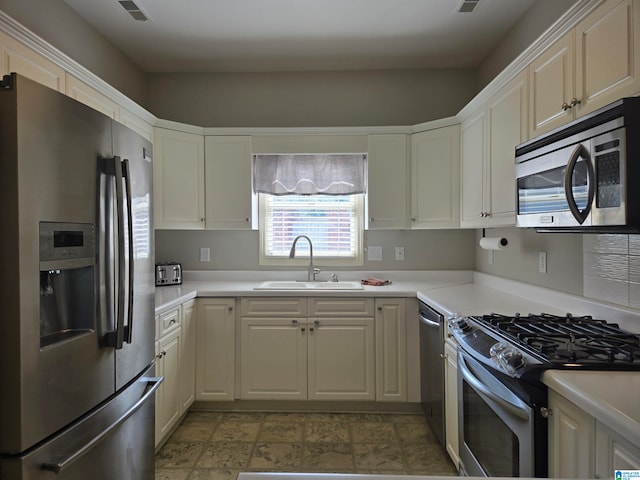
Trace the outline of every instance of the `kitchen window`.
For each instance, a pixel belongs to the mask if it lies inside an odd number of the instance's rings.
[[[305,264],[308,260],[297,258],[307,256],[309,251],[307,242],[298,244],[296,260],[289,259],[289,252],[296,235],[308,235],[313,241],[314,259],[318,265],[363,265],[362,249],[364,222],[364,196],[366,189],[366,155],[254,155],[254,191],[259,197],[260,264],[292,266],[292,262]]]

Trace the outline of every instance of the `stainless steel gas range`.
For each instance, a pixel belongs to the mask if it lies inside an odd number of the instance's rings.
[[[550,369],[618,370],[640,370],[640,335],[622,330],[617,324],[595,319],[589,316],[517,315],[509,316],[493,314],[480,316],[460,317],[449,320],[449,328],[458,342],[459,440],[461,473],[473,476],[510,476],[547,477],[547,442],[547,387],[540,381],[543,370]]]

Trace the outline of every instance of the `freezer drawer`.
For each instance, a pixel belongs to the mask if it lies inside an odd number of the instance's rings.
[[[163,378],[154,377],[155,365],[151,367],[117,395],[81,419],[34,448],[19,456],[0,458],[0,479],[33,480],[57,479],[64,480],[113,480],[150,480],[154,478],[154,420],[155,408],[154,393]]]

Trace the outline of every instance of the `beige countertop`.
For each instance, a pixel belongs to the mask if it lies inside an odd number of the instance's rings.
[[[640,334],[640,311],[601,303],[585,298],[475,272],[461,271],[385,272],[381,275],[370,272],[340,272],[340,280],[357,280],[371,276],[393,280],[392,284],[380,287],[365,286],[363,290],[336,291],[282,290],[254,290],[262,281],[278,279],[301,280],[303,272],[286,272],[185,272],[184,285],[172,287],[157,287],[156,292],[156,314],[160,313],[196,297],[293,296],[356,296],[417,297],[447,316],[457,312],[463,315],[476,315],[494,312],[508,314],[518,312],[522,314],[546,312],[556,314],[572,313],[578,315],[588,315],[618,323],[623,328]],[[551,388],[588,412],[600,421],[627,438],[635,445],[640,445],[640,372],[613,372],[550,370],[545,373],[543,381]],[[239,480],[259,480],[246,476]]]
[[[584,371],[558,370],[548,370],[543,375],[543,381],[547,386],[566,398],[608,427],[635,445],[640,447],[640,372]]]

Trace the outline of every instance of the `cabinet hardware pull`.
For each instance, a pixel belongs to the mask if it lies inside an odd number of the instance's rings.
[[[374,218],[372,216],[370,219],[370,222],[374,222]]]
[[[304,328],[303,326],[301,329],[301,332],[305,332],[306,330],[305,326]]]
[[[410,220],[413,222],[417,221],[416,220],[416,218],[412,217]]]
[[[573,97],[571,100],[570,105],[570,107],[575,107],[577,105],[581,104],[581,100],[576,99],[578,98]]]
[[[316,320],[313,322],[315,326],[319,326],[320,323],[319,320]]]
[[[298,320],[294,320],[296,319],[292,320],[292,324],[295,325],[299,324],[298,323]]]
[[[310,332],[314,332],[314,327],[310,327],[309,330]]]
[[[570,106],[567,102],[563,102],[561,106],[562,110],[566,112],[568,110],[571,108],[571,104]]]
[[[382,311],[383,307],[382,309],[382,306],[378,306],[377,309],[378,311]]]
[[[200,218],[200,222],[204,223],[205,222],[205,218]]]
[[[251,221],[250,217],[246,217],[245,220],[246,222],[250,222]]]
[[[233,307],[232,306],[228,306],[228,311],[233,311]]]

